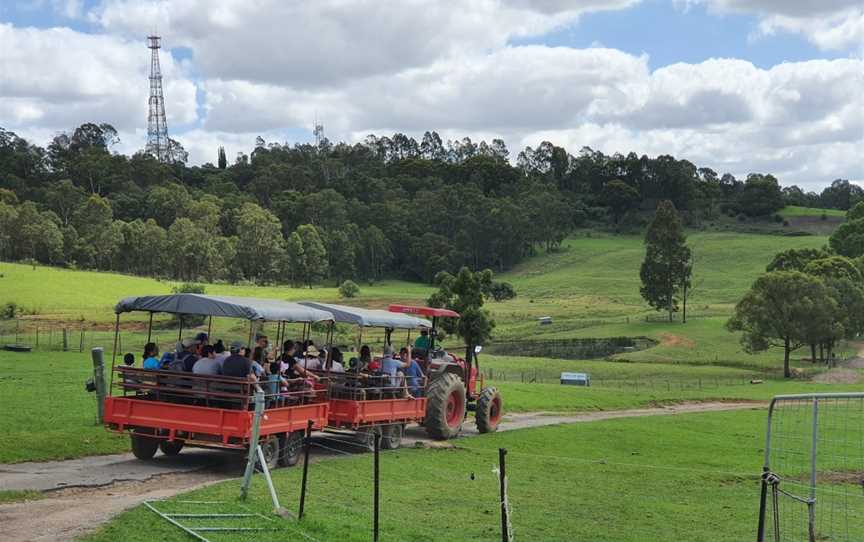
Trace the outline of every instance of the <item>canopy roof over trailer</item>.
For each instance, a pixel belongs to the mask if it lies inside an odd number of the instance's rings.
[[[175,294],[169,295],[130,297],[124,298],[115,307],[115,313],[138,311],[154,313],[187,314],[280,322],[314,322],[335,320],[334,315],[328,311],[291,302],[247,297],[217,296],[198,294]]]
[[[458,318],[460,317],[459,313],[448,309],[428,307],[415,306],[396,304],[391,304],[389,307],[389,311],[393,313],[412,314],[417,314],[425,316],[440,317],[447,317]]]
[[[378,327],[400,329],[432,328],[432,324],[428,320],[404,314],[398,314],[382,310],[368,309],[340,305],[311,302],[300,302],[303,305],[332,313],[336,322],[349,323],[364,327]]]

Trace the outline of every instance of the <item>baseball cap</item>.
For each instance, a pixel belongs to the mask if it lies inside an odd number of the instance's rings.
[[[193,340],[189,338],[185,338],[187,339],[183,339],[182,343],[181,343],[183,348],[189,348],[195,344],[194,340]]]
[[[230,345],[230,352],[233,353],[239,353],[240,349],[243,348],[243,343],[239,341],[233,341]]]

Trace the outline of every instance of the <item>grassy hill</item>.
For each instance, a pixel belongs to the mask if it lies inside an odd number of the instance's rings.
[[[497,278],[511,282],[519,295],[515,300],[488,304],[498,324],[494,333],[497,340],[627,336],[648,336],[660,342],[657,347],[620,356],[632,361],[727,365],[756,370],[776,366],[776,351],[754,356],[742,352],[735,337],[722,327],[737,302],[776,252],[791,248],[820,247],[828,240],[821,236],[791,237],[736,233],[692,233],[688,240],[695,256],[694,287],[688,303],[688,324],[664,322],[664,316],[649,309],[639,295],[639,267],[645,252],[641,236],[613,236],[587,232],[564,242],[559,252],[538,254]],[[0,263],[0,303],[15,302],[36,319],[99,322],[106,324],[113,320],[112,306],[123,296],[168,293],[177,283],[124,275]],[[339,299],[335,287],[297,288],[278,286],[207,284],[207,293],[297,300],[308,299],[335,301]],[[422,304],[433,289],[427,285],[400,281],[386,281],[371,285],[361,285],[361,294],[350,303],[380,307],[396,300]],[[552,316],[553,325],[538,326],[538,317]]]

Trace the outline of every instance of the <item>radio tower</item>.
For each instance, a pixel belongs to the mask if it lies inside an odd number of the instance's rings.
[[[154,35],[147,36],[148,47],[151,51],[151,69],[149,78],[150,88],[148,124],[148,137],[145,151],[151,154],[161,162],[170,162],[172,157],[167,132],[167,126],[162,85],[162,78],[159,60],[159,50],[161,46],[161,37]]]

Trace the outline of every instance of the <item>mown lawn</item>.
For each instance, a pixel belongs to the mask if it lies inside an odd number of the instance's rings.
[[[381,455],[382,540],[427,541],[500,540],[496,476],[497,447],[506,447],[512,522],[517,539],[552,541],[615,541],[676,540],[721,542],[753,539],[756,525],[765,418],[765,410],[615,420],[515,431],[456,441],[454,450],[402,450]],[[298,528],[318,540],[370,540],[371,521],[371,454],[322,461],[311,466],[306,518],[300,524],[276,519],[275,524],[294,540]],[[140,506],[118,517],[86,541],[187,540],[186,535]],[[296,511],[301,468],[278,470],[273,477],[283,505]],[[240,484],[231,481],[188,494],[177,499],[236,501]],[[268,511],[270,506],[263,480],[256,479],[248,506],[254,511]],[[179,511],[183,505],[167,502],[163,507]]]
[[[777,213],[785,218],[790,217],[819,217],[824,214],[830,217],[846,217],[846,211],[835,209],[824,209],[794,206],[786,206]]]

